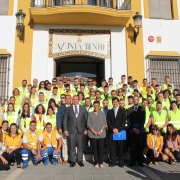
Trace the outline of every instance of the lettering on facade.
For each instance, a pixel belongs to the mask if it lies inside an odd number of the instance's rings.
[[[101,30],[96,30],[98,31],[92,30],[58,30],[56,29],[52,30],[52,28],[49,32],[49,57],[58,57],[76,54],[82,54],[90,56],[94,56],[106,59],[110,59],[110,33],[109,31]]]

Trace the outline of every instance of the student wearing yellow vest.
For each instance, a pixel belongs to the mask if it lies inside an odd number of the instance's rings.
[[[47,114],[45,117],[44,123],[44,127],[45,127],[47,123],[51,123],[52,125],[52,129],[54,130],[58,129],[56,127],[56,115],[53,110],[52,107],[48,107]]]
[[[99,90],[101,94],[104,94],[104,88],[107,84],[106,80],[104,78],[101,82],[101,87],[97,89]]]
[[[116,86],[114,85],[113,84],[113,78],[111,76],[108,80],[109,92],[110,95],[112,90],[116,90]]]
[[[102,104],[103,100],[101,97],[101,93],[98,89],[95,93],[96,96],[95,101],[99,101],[100,105],[100,108],[102,108]]]
[[[9,103],[7,107],[7,111],[4,113],[4,118],[3,119],[8,121],[9,125],[13,124],[11,123],[16,123],[17,125],[18,121],[18,114],[19,113],[15,112],[14,105],[11,103]]]
[[[7,130],[8,132],[8,121],[3,121],[2,124],[2,126],[0,130],[0,154],[2,154],[2,152],[4,144],[5,138],[8,133]]]
[[[38,154],[37,156],[38,158],[42,156],[43,157],[44,165],[45,166],[47,166],[49,162],[49,156],[51,155],[53,156],[52,160],[52,164],[55,166],[57,165],[57,161],[59,156],[61,155],[61,151],[62,139],[60,134],[55,131],[52,130],[52,125],[51,123],[47,123],[46,126],[46,130],[42,132],[42,133],[38,139]],[[40,147],[42,144],[43,148],[41,150]]]
[[[44,126],[45,114],[45,107],[44,109],[43,105],[40,104],[36,107],[34,117],[33,115],[33,120],[36,121],[36,129],[41,132],[44,130]]]
[[[117,97],[117,91],[116,90],[112,90],[111,93],[111,98],[108,99],[109,103],[109,107],[110,109],[113,108],[112,99],[115,97]]]
[[[151,86],[147,86],[146,91],[147,93],[142,96],[144,97],[142,98],[147,99],[147,97],[149,94],[152,98],[154,104],[155,101],[155,97],[156,98],[155,94],[154,94]]]
[[[7,107],[9,103],[12,103],[14,105],[14,109],[16,113],[19,113],[20,111],[21,105],[19,105],[15,103],[16,101],[15,97],[13,96],[12,95],[9,99],[8,103],[7,101],[7,106],[6,104],[4,110],[5,108],[5,112],[8,108]]]
[[[164,144],[163,142],[163,138],[160,133],[158,126],[156,126],[156,125],[152,127],[152,133],[148,134],[147,139],[147,150],[148,148],[147,152],[146,156],[147,156],[150,162],[149,165],[150,167],[153,164],[158,165],[158,162],[163,160],[164,161],[168,160],[169,158],[164,154],[162,154],[163,144]]]
[[[45,83],[46,82],[42,81],[39,83],[38,94],[41,92],[44,94],[45,98],[47,98],[46,95],[47,95],[45,87]]]
[[[91,99],[91,103],[92,105],[95,100],[96,96],[95,97],[95,92],[94,88],[90,88],[89,95],[90,101]]]
[[[153,104],[153,100],[151,95],[147,95],[147,104],[148,108],[151,113],[156,110],[156,106]]]
[[[60,98],[60,94],[58,94],[58,87],[53,87],[53,90],[51,94],[48,99],[51,100],[49,99],[54,99],[57,105],[58,104],[59,104],[61,99]]]
[[[151,116],[152,121],[152,125],[156,125],[159,126],[160,130],[161,134],[162,132],[163,137],[166,132],[166,127],[168,124],[169,123],[168,118],[167,112],[164,110],[162,110],[162,103],[158,101],[156,104],[156,111],[154,111],[152,112],[150,118]]]
[[[180,109],[178,109],[177,104],[177,102],[176,101],[172,101],[171,104],[171,110],[168,111],[168,117],[171,124],[173,124],[173,125],[178,133],[179,135],[180,133]]]
[[[30,98],[32,107],[34,107],[34,105],[38,100],[38,96],[36,91],[36,87],[32,87],[31,90],[29,98]]]
[[[163,91],[163,95],[164,97],[163,101],[167,108],[168,111],[170,108],[170,98],[171,92],[167,89]]]
[[[124,99],[123,93],[123,89],[121,88],[117,90],[117,96],[119,100],[122,99]],[[127,103],[128,103],[128,102],[127,101]]]
[[[111,95],[109,93],[109,87],[108,86],[104,86],[104,93],[101,94],[101,98],[102,100],[107,99],[107,100],[111,99]]]
[[[179,94],[179,90],[178,89],[174,89],[173,92],[169,97],[171,102],[174,101],[176,101],[176,95]]]
[[[126,110],[134,105],[133,102],[133,96],[128,96],[128,103],[124,105],[126,106],[124,107]]]
[[[38,158],[36,157],[37,155],[37,145],[38,139],[41,133],[42,132],[37,131],[36,128],[36,123],[35,121],[31,121],[29,125],[30,128],[27,130],[23,136],[23,141],[22,139],[23,147],[23,148],[21,152],[22,157],[22,161],[23,165],[22,169],[24,169],[28,167],[28,161],[29,157],[33,157],[32,161],[35,166],[39,165],[38,164],[38,160],[39,161],[43,159],[42,157]]]
[[[142,85],[144,86],[140,87],[140,91],[142,95],[142,96],[146,94],[146,89],[148,85],[148,83],[147,79],[144,78],[142,83],[144,84]]]
[[[21,153],[22,138],[21,140],[22,136],[22,135],[18,133],[18,126],[14,123],[13,122],[10,126],[9,130],[8,135],[6,135],[4,143],[5,150],[3,150],[3,152],[2,156],[7,160],[9,164],[14,165],[14,163],[12,163],[12,161],[14,157],[14,154],[16,159],[17,164],[17,168],[21,168],[21,156],[20,151]]]
[[[71,84],[70,87],[72,93],[73,91],[73,94],[77,95],[78,91],[79,93],[80,87],[79,80],[76,76],[76,78],[74,78],[74,84]]]
[[[87,111],[88,112],[92,112],[94,110],[90,99],[88,96],[86,99],[85,97],[85,107]]]
[[[78,96],[79,101],[79,105],[84,106],[85,105],[85,101],[84,94],[82,92],[78,92],[77,96]]]
[[[89,95],[89,93],[88,95],[89,90],[85,90],[85,86],[86,85],[82,84],[80,86],[80,91],[78,91],[83,93],[85,98],[90,96]]]
[[[28,103],[25,103],[23,106],[21,115],[19,116],[19,120],[18,124],[22,134],[24,134],[29,128],[29,126],[32,119],[33,121],[33,117],[30,113],[30,107]]]
[[[20,92],[20,95],[23,99],[25,95],[26,94],[28,93],[27,83],[27,80],[23,80],[22,82],[22,86],[18,88]]]
[[[125,83],[126,85],[126,75],[122,75],[121,78],[121,83],[120,81],[117,85],[116,83],[116,89],[122,88]]]

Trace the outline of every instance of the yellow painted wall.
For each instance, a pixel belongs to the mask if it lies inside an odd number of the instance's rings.
[[[14,4],[14,0],[9,0],[8,11],[8,15],[15,15],[13,14]]]
[[[15,42],[15,46],[14,65],[14,73],[13,86],[14,88],[17,87],[21,86],[21,82],[24,78],[25,79],[29,82],[27,83],[31,83],[31,72],[32,54],[32,50],[33,32],[33,25],[31,22],[29,25],[30,20],[29,9],[30,4],[30,0],[19,0],[18,3],[18,10],[21,8],[26,15],[25,20],[25,41],[24,43],[20,42],[16,34]]]
[[[142,29],[141,27],[139,35],[137,38],[136,44],[132,43],[130,39],[129,40],[127,32],[126,30],[126,35],[127,53],[127,65],[128,69],[127,70],[128,72],[128,76],[133,76],[133,78],[138,80],[140,85],[141,85],[142,79],[143,79],[145,75],[144,68],[144,56],[143,39],[143,32],[142,34],[143,28],[143,23],[142,25]],[[132,3],[132,8],[134,11],[135,12],[139,12],[141,15],[141,0],[133,0]],[[129,22],[128,22],[126,27],[130,26],[129,25],[129,24],[133,24],[131,25],[134,26],[134,22],[132,18],[130,18]],[[135,13],[134,14],[135,16]]]
[[[172,7],[173,19],[178,20],[179,19],[178,12],[178,7],[177,0],[172,0]]]
[[[149,5],[148,2],[149,4],[148,0],[144,0],[144,16],[145,18],[149,18]]]

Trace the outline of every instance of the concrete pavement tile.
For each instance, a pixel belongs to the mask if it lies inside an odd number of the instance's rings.
[[[74,177],[74,180],[92,180],[92,177]]]
[[[104,177],[103,175],[103,177],[99,177],[95,176],[94,178],[93,176],[93,180],[113,180],[111,176]]]

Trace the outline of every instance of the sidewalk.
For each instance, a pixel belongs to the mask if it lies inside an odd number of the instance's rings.
[[[37,166],[33,166],[31,162],[28,168],[24,170],[15,168],[17,166],[11,167],[11,171],[5,172],[0,172],[0,179],[3,180],[34,180],[32,179],[39,180],[121,180],[119,179],[128,180],[167,180],[165,179],[172,180],[180,180],[180,163],[175,164],[177,165],[172,166],[162,162],[157,166],[148,167],[146,166],[143,168],[136,166],[129,168],[126,163],[125,168],[120,168],[117,166],[109,169],[108,164],[104,163],[105,167],[104,169],[98,168],[96,170],[90,162],[85,162],[85,167],[79,167],[78,164],[73,168],[69,168],[69,164],[65,165],[60,164],[55,167],[50,164],[46,167],[41,164]]]

